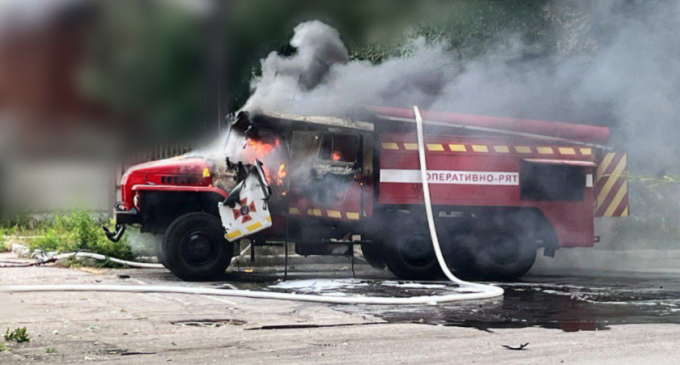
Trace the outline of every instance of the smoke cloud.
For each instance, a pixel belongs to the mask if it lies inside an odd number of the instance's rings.
[[[651,173],[678,166],[674,160],[680,150],[676,138],[680,129],[680,31],[680,3],[672,1],[613,1],[584,4],[563,1],[555,3],[581,11],[584,20],[572,28],[556,26],[557,40],[552,47],[524,44],[518,36],[491,49],[475,60],[463,61],[443,43],[432,44],[416,38],[408,44],[407,56],[387,60],[379,64],[349,60],[348,52],[335,29],[318,21],[303,23],[296,27],[291,44],[298,52],[289,57],[272,53],[262,61],[262,75],[252,82],[253,93],[243,109],[253,112],[267,110],[303,114],[345,115],[353,106],[374,105],[406,107],[417,105],[424,109],[604,125],[612,127],[616,147],[636,151],[641,166]]]

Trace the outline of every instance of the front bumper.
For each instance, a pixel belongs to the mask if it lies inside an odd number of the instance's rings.
[[[114,242],[118,242],[122,237],[126,230],[126,226],[133,224],[140,223],[138,211],[134,208],[128,211],[123,208],[121,203],[119,203],[115,206],[113,214],[114,218],[115,230],[113,231],[109,230],[107,227],[103,226],[102,227],[108,239]]]
[[[113,217],[114,215],[114,223],[117,225],[130,225],[134,224],[141,223],[139,213],[135,207],[130,210],[126,210],[118,203],[115,209],[114,207]]]

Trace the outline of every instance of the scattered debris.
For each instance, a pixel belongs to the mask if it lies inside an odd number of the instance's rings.
[[[130,275],[122,274],[117,276],[119,279],[130,279]]]
[[[17,328],[13,331],[11,333],[9,328],[8,327],[4,336],[5,341],[9,342],[10,341],[15,341],[18,343],[23,343],[32,341],[27,331],[26,327],[21,327],[23,328]]]
[[[85,331],[90,332],[94,332],[96,330],[100,329],[100,327],[93,325],[94,326],[90,326],[85,329]]]
[[[233,319],[204,319],[202,320],[190,320],[178,321],[170,322],[171,324],[176,325],[196,327],[214,328],[218,328],[227,325],[243,326],[248,323],[245,321]]]
[[[332,324],[325,325],[321,324],[301,324],[279,325],[267,325],[259,327],[247,328],[244,330],[271,330],[294,329],[300,329],[319,328],[340,327],[359,326],[368,325],[387,324],[384,322],[365,322],[361,323],[354,323]]]
[[[523,344],[522,344],[518,347],[514,347],[506,345],[501,345],[504,347],[510,350],[516,350],[514,351],[524,350],[529,344],[530,343],[525,343]]]
[[[157,353],[155,352],[125,352],[120,354],[122,355],[120,356],[126,356],[143,355],[154,355]]]

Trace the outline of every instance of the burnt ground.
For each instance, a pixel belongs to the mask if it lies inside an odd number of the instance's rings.
[[[677,363],[680,353],[676,345],[680,338],[680,275],[660,274],[583,273],[576,275],[529,275],[520,282],[499,283],[506,291],[503,299],[442,305],[410,306],[334,305],[251,299],[165,294],[68,293],[22,294],[0,297],[0,329],[26,326],[34,339],[28,344],[9,343],[9,350],[0,354],[0,363],[67,363],[91,361],[127,364],[167,363],[306,363],[502,363]],[[0,285],[19,284],[66,284],[179,285],[220,287],[337,295],[361,295],[367,292],[381,296],[431,294],[452,289],[442,282],[414,285],[397,281],[385,272],[377,272],[364,265],[356,266],[359,279],[353,280],[349,265],[342,263],[332,265],[296,265],[291,272],[291,279],[304,281],[280,283],[281,267],[256,267],[251,271],[229,271],[222,280],[210,283],[182,283],[163,270],[66,269],[53,267],[21,269],[0,269]],[[523,351],[511,351],[502,345],[516,346],[529,342]],[[344,279],[331,285],[327,279]]]

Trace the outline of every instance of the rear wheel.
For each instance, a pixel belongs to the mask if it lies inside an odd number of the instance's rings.
[[[450,270],[454,271],[458,274],[470,274],[475,272],[475,257],[474,253],[479,244],[477,237],[468,231],[457,231],[453,232],[450,232],[448,239],[442,242],[442,252],[446,263]]]
[[[526,236],[512,229],[495,228],[482,232],[478,232],[479,242],[479,248],[474,253],[475,258],[474,263],[475,270],[480,274],[490,279],[503,280],[515,279],[527,273],[531,268],[535,262],[537,249]]]
[[[228,242],[223,236],[224,231],[219,218],[209,214],[200,212],[201,213],[189,213],[178,218],[167,228],[163,246],[168,269],[181,279],[187,281],[199,281],[215,279],[224,274],[233,256],[233,244]]]
[[[382,245],[378,242],[371,242],[373,243],[361,244],[361,250],[364,258],[369,264],[372,267],[379,270],[383,270],[385,267],[385,263],[382,254]]]
[[[433,245],[428,232],[423,225],[419,225],[414,219],[408,216],[402,216],[395,220],[391,226],[387,236],[389,237],[383,245],[383,255],[385,264],[392,273],[401,279],[414,280],[431,280],[441,276],[441,269],[437,260]]]

